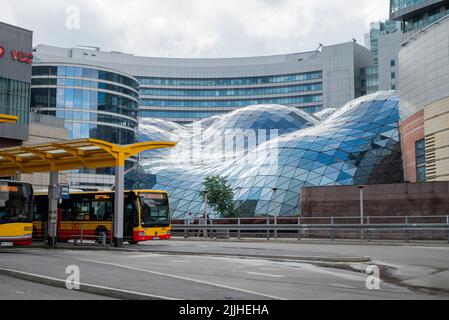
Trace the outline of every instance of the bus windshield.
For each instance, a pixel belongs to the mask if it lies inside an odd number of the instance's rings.
[[[165,194],[148,193],[144,194],[140,194],[141,216],[141,224],[143,228],[156,227],[168,227],[170,224],[170,212],[168,202],[168,198]]]
[[[32,190],[30,185],[25,185],[10,183],[0,183],[0,224],[19,222],[32,222]]]

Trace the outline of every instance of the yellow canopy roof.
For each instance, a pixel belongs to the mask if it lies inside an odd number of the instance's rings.
[[[82,139],[78,140],[72,140],[50,143],[9,148],[0,149],[0,174],[14,174],[18,172],[27,173],[60,171],[73,170],[84,168],[92,169],[107,167],[123,166],[126,159],[148,150],[164,148],[171,148],[177,145],[173,142],[147,142],[124,146],[118,145],[95,139]]]
[[[17,123],[18,119],[18,117],[16,116],[1,114],[0,115],[0,123]]]

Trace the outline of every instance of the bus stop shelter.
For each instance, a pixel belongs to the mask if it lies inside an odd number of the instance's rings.
[[[126,160],[145,151],[164,148],[173,148],[177,144],[173,142],[146,142],[123,146],[95,139],[80,139],[41,144],[0,149],[0,174],[4,175],[20,173],[27,173],[50,172],[49,205],[48,234],[50,245],[56,244],[57,228],[57,208],[59,196],[58,185],[58,172],[85,168],[92,169],[110,167],[115,167],[115,190],[113,242],[115,246],[122,246],[123,242],[124,198],[124,169]]]

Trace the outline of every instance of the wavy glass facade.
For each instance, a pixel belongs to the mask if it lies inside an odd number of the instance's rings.
[[[174,217],[182,218],[189,212],[200,216],[204,211],[204,203],[200,193],[203,189],[202,183],[207,176],[216,175],[226,177],[235,191],[235,201],[240,213],[245,216],[291,216],[300,215],[301,188],[308,186],[325,186],[371,184],[403,181],[402,158],[398,129],[399,112],[397,95],[392,92],[380,92],[350,102],[333,112],[323,113],[315,117],[291,107],[275,105],[254,106],[237,110],[226,115],[210,118],[188,126],[184,126],[160,120],[142,124],[139,140],[146,141],[156,138],[168,138],[179,142],[177,147],[171,152],[144,153],[138,171],[128,176],[128,187],[163,189],[170,192]],[[243,151],[229,160],[219,147],[235,131],[255,134],[258,144],[251,145],[245,141]],[[233,139],[228,151],[237,149],[237,139]]]
[[[31,88],[31,109],[35,112],[64,119],[65,127],[68,131],[68,139],[92,138],[99,139],[118,144],[125,145],[134,143],[137,132],[138,124],[137,120],[139,99],[139,82],[130,76],[114,71],[93,67],[88,65],[48,64],[37,63],[33,66]],[[112,168],[102,170],[84,170],[72,172],[71,180],[74,186],[84,189],[92,189],[104,187],[109,187],[113,186]],[[104,177],[103,173],[109,175]]]
[[[231,112],[237,109],[258,104],[283,104],[310,113],[314,113],[323,109],[340,106],[362,94],[360,86],[360,68],[372,65],[372,56],[369,50],[353,42],[349,42],[331,46],[325,46],[315,51],[291,54],[259,57],[216,59],[186,59],[139,57],[133,55],[114,52],[104,52],[78,48],[67,49],[45,46],[36,46],[36,56],[42,61],[48,62],[83,63],[87,61],[91,64],[109,68],[133,75],[140,83],[140,99],[139,118],[144,119],[158,117],[166,120],[184,124],[212,116]]]

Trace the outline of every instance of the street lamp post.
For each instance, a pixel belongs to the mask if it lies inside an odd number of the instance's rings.
[[[360,223],[362,227],[364,224],[364,187],[365,186],[361,185],[359,187],[360,194],[359,199],[360,197]],[[364,237],[364,233],[362,228],[361,233],[361,238],[363,241]]]
[[[273,192],[273,198],[272,202],[275,203],[277,194],[277,190],[279,190],[275,187],[272,188]],[[275,211],[274,216],[274,224],[277,225],[277,221],[278,213],[279,212]],[[276,240],[277,238],[277,230],[276,228],[274,232],[275,238]],[[275,210],[277,210],[276,208]]]
[[[276,199],[278,188],[273,187],[272,190],[273,191],[272,198],[272,199],[273,204],[276,200]],[[276,211],[274,216],[277,217],[278,215],[278,214]]]
[[[206,226],[207,226],[208,220],[208,214],[209,216],[208,209],[208,192],[206,189],[203,193],[204,195],[205,209],[204,214],[204,218],[203,220]],[[204,238],[207,238],[207,229],[204,229]]]

